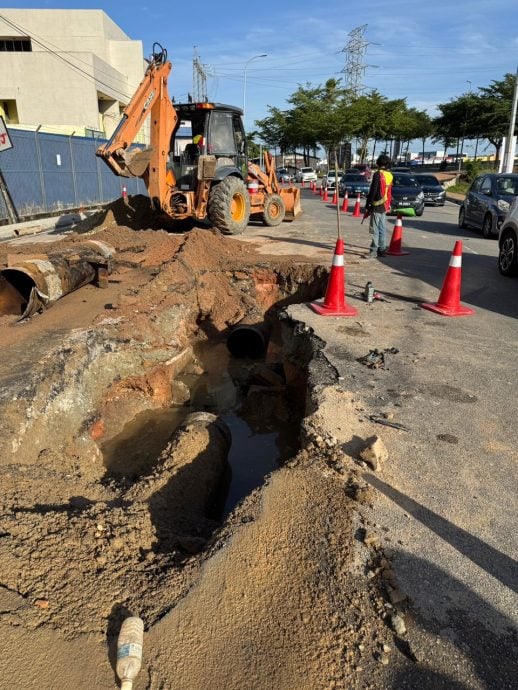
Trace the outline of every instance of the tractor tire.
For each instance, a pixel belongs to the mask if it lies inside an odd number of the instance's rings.
[[[250,200],[244,181],[238,177],[230,175],[212,187],[209,195],[208,206],[208,218],[212,225],[227,234],[241,234],[248,225],[250,213]]]
[[[266,226],[273,227],[281,224],[285,216],[285,205],[280,195],[275,194],[271,194],[266,196],[264,204],[263,217],[263,222]]]

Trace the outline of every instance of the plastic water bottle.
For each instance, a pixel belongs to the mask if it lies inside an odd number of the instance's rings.
[[[121,690],[131,690],[133,686],[133,682],[140,670],[142,658],[143,636],[144,625],[142,620],[138,617],[128,617],[123,622],[120,631],[117,643],[117,658],[116,671],[118,676],[121,681]]]
[[[372,303],[374,298],[374,288],[370,280],[366,284],[364,291],[364,295],[365,299],[368,303]]]

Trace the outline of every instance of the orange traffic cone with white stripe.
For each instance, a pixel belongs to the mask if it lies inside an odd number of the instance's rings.
[[[329,200],[327,188],[325,188],[324,191],[323,196],[322,198],[324,202],[328,202]]]
[[[358,313],[357,309],[347,304],[345,298],[345,279],[344,256],[344,241],[341,239],[337,239],[330,275],[324,299],[310,304],[311,308],[317,313],[324,316],[356,316]]]
[[[332,200],[332,204],[335,205],[337,204],[337,192],[335,189]]]
[[[424,303],[420,305],[423,308],[450,317],[469,315],[475,313],[473,309],[460,305],[461,277],[462,255],[462,241],[456,241],[453,252],[450,259],[449,266],[441,291],[438,301],[435,303]]]
[[[352,215],[352,217],[360,217],[361,213],[360,214],[361,200],[361,195],[362,194],[358,193],[354,208]]]
[[[397,256],[408,255],[409,253],[408,251],[404,251],[401,247],[402,243],[402,236],[403,230],[402,219],[401,214],[397,214],[397,218],[392,235],[390,244],[389,248],[385,254]]]
[[[129,205],[127,190],[126,186],[123,186],[122,189],[122,196],[123,202],[125,205]]]
[[[323,197],[323,188],[324,187],[320,186],[319,191],[319,196],[322,197]]]
[[[301,188],[304,188],[305,184],[304,186],[304,180],[302,177],[301,182]]]
[[[348,212],[349,199],[348,198],[348,193],[346,190],[344,197],[344,198],[341,209],[342,212]]]

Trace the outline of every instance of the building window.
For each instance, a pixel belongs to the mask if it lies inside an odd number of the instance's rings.
[[[0,52],[32,52],[32,47],[30,38],[26,37],[0,37]]]
[[[19,124],[16,101],[14,100],[0,100],[0,114],[4,119],[7,124]]]

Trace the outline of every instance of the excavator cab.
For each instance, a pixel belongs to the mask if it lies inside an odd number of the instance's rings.
[[[215,167],[213,181],[219,181],[228,175],[235,175],[243,180],[246,178],[247,162],[246,141],[241,119],[241,111],[236,107],[215,103],[200,103],[174,104],[179,118],[171,139],[169,160],[180,190],[195,191],[197,187],[200,158],[208,156],[213,158]]]

